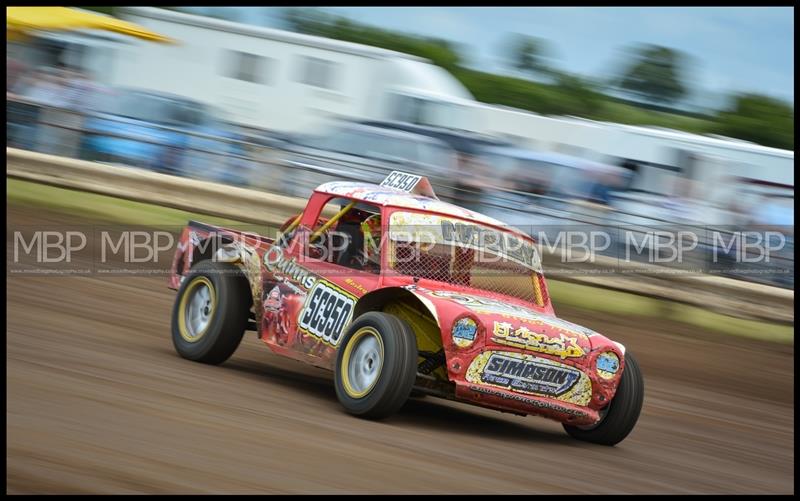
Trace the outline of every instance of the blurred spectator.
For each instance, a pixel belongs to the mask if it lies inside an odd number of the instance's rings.
[[[63,80],[58,70],[54,68],[46,67],[37,70],[29,75],[20,85],[20,90],[19,94],[23,97],[37,104],[48,106],[60,107],[65,104],[65,90],[63,84]]]
[[[81,124],[81,117],[73,111],[66,111],[76,103],[76,88],[72,82],[76,79],[71,70],[63,66],[58,68],[46,67],[34,72],[26,81],[21,84],[21,96],[34,103],[43,106],[38,111],[38,117],[35,133],[35,150],[50,154],[69,156],[77,156],[77,150],[80,132],[76,130]]]
[[[794,211],[791,202],[787,202],[781,203],[780,199],[767,195],[763,195],[759,203],[754,206],[752,218],[754,224],[784,231],[789,231],[793,232],[794,218]]]
[[[753,208],[752,223],[756,225],[755,232],[779,232],[783,238],[783,244],[781,248],[780,237],[764,233],[765,242],[769,236],[767,244],[775,250],[771,251],[769,264],[763,263],[770,273],[762,277],[773,283],[794,288],[793,266],[794,258],[794,214],[793,199],[785,199],[765,194]]]
[[[631,188],[636,177],[639,173],[640,167],[638,163],[630,159],[624,159],[620,166],[628,172],[623,175],[623,184],[620,190],[627,190]]]
[[[675,182],[674,194],[670,197],[666,199],[663,205],[665,211],[664,218],[676,223],[695,223],[703,220],[703,214],[699,202],[694,196],[696,190],[695,181],[687,178],[678,178]]]
[[[629,171],[621,168],[596,162],[592,162],[586,161],[582,166],[585,176],[583,195],[588,201],[608,206],[611,201],[610,195],[612,191],[623,189],[628,183],[628,179]]]
[[[65,105],[72,110],[84,111],[88,104],[92,102],[94,92],[97,90],[93,81],[88,73],[79,69],[65,70]]]
[[[23,62],[16,58],[11,56],[7,56],[7,93],[15,93],[18,85],[23,76],[28,70],[28,66]]]
[[[461,174],[455,181],[456,196],[457,198],[456,203],[471,210],[480,211],[482,207],[482,199],[486,190],[494,185],[489,176],[490,172],[488,166],[476,156],[463,152],[458,152],[458,166],[457,171]]]

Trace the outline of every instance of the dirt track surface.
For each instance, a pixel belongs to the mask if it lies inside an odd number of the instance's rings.
[[[379,423],[350,417],[339,408],[329,374],[274,355],[249,333],[231,360],[216,368],[180,359],[171,345],[169,324],[174,292],[166,289],[164,277],[60,277],[7,275],[7,493],[692,493],[794,493],[793,348],[706,333],[672,321],[642,325],[634,320],[557,308],[559,315],[610,335],[636,354],[645,376],[646,394],[641,419],[631,435],[614,449],[583,443],[570,439],[557,423],[534,417],[520,417],[431,398],[410,401],[398,415]],[[50,224],[63,219],[56,214],[9,206],[8,226]]]

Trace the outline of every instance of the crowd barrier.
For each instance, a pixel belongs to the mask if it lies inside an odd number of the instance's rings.
[[[11,148],[7,148],[7,177],[20,179],[227,218],[249,223],[276,227],[304,209],[307,199],[299,198],[148,171],[143,169],[97,163]],[[599,265],[616,269],[614,274],[569,273],[550,275],[559,280],[620,291],[697,306],[731,316],[794,324],[794,290],[716,276],[664,273],[660,267],[641,263],[623,265],[616,260],[597,255],[595,262],[576,266]],[[545,268],[560,257],[543,249]]]

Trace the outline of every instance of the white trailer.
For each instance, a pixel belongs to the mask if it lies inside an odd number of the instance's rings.
[[[131,7],[119,9],[121,17],[179,41],[173,45],[134,41],[118,46],[110,83],[183,95],[225,110],[232,121],[249,126],[288,132],[312,130],[329,118],[343,118],[400,120],[417,117],[432,125],[462,127],[474,98],[451,74],[421,58],[373,47],[154,8]]]
[[[476,122],[482,125],[481,132],[505,137],[524,147],[539,151],[549,151],[568,154],[606,163],[618,164],[628,159],[638,164],[640,171],[632,188],[667,195],[674,195],[679,179],[687,179],[702,187],[703,199],[711,203],[727,203],[737,190],[735,178],[753,178],[765,182],[794,186],[794,152],[767,147],[745,141],[728,138],[712,137],[672,130],[648,127],[632,126],[567,117],[548,117],[511,108],[476,103],[481,119]]]

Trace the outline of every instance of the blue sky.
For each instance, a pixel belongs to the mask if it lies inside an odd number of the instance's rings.
[[[653,43],[681,50],[690,56],[691,85],[702,90],[691,101],[710,103],[718,101],[720,93],[754,91],[794,102],[794,8],[790,7],[427,7],[327,7],[323,10],[376,26],[447,39],[461,44],[461,52],[473,67],[494,72],[507,72],[503,54],[503,45],[511,33],[519,33],[544,38],[550,43],[555,56],[552,63],[563,70],[594,77],[606,77],[617,72],[625,59],[624,48],[636,43]],[[227,10],[233,20],[280,28],[280,8],[267,7],[187,8],[192,11]]]

